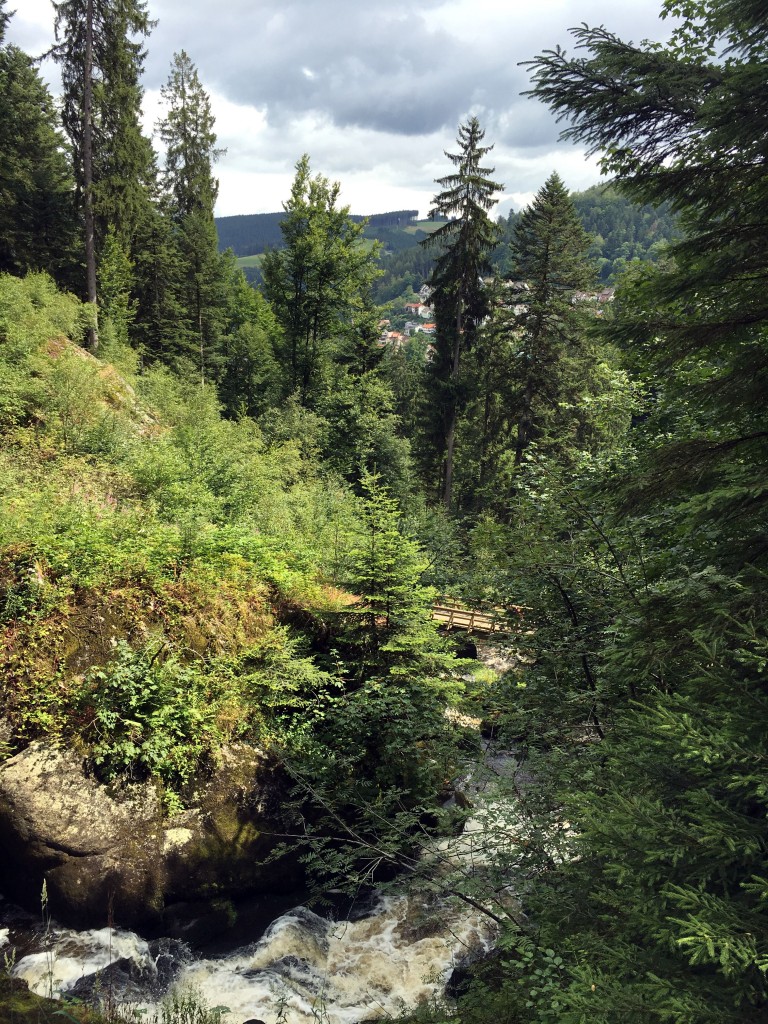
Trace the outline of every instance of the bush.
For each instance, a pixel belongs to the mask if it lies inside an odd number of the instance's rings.
[[[117,644],[116,660],[103,669],[91,670],[86,677],[78,702],[78,713],[87,720],[86,736],[93,737],[91,757],[99,777],[107,783],[119,778],[133,780],[157,777],[173,792],[180,793],[218,744],[219,738],[207,680],[197,665],[182,665],[174,655],[166,655],[163,646],[135,651],[122,641]]]

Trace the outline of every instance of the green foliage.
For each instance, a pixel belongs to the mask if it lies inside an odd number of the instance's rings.
[[[362,226],[351,219],[348,207],[337,207],[340,186],[319,175],[312,177],[306,155],[297,163],[296,174],[281,226],[285,249],[266,252],[262,265],[267,295],[285,335],[278,354],[283,367],[285,393],[298,395],[302,406],[313,407],[328,388],[327,374],[329,359],[335,347],[355,329],[355,317],[369,299],[370,286],[377,275],[374,249],[361,244]]]
[[[349,558],[349,583],[360,595],[358,604],[338,614],[333,646],[323,661],[342,684],[327,713],[315,718],[314,728],[286,758],[287,769],[296,782],[297,810],[304,818],[306,861],[312,873],[353,892],[383,871],[414,864],[413,846],[421,843],[425,833],[424,816],[434,811],[438,792],[457,769],[457,737],[445,714],[446,700],[457,696],[464,686],[458,675],[463,666],[450,657],[430,615],[433,592],[420,583],[424,565],[417,546],[401,532],[398,508],[375,476],[365,476],[361,531]]]
[[[442,650],[431,614],[431,604],[435,593],[420,583],[426,566],[416,544],[401,532],[399,512],[395,500],[389,496],[376,475],[365,475],[362,482],[364,497],[360,537],[349,554],[351,587],[361,598],[359,621],[351,630],[355,661],[352,669],[359,682],[374,676],[408,677],[414,671],[423,686],[426,673],[437,670],[440,660],[429,661]]]
[[[205,759],[211,757],[220,739],[215,726],[214,712],[210,700],[210,686],[195,664],[184,665],[172,656],[161,657],[163,646],[134,651],[123,641],[119,641],[113,661],[104,668],[92,670],[86,676],[76,702],[76,711],[81,723],[81,735],[89,742],[90,755],[99,777],[106,781],[158,778],[171,790],[182,791],[199,770]]]
[[[515,276],[528,283],[529,291],[518,297],[522,312],[512,314],[507,329],[518,334],[514,361],[516,421],[515,463],[519,466],[528,445],[547,434],[552,442],[570,419],[576,419],[585,392],[589,390],[590,371],[599,360],[599,355],[590,349],[588,330],[590,313],[574,299],[574,293],[594,282],[594,268],[587,259],[589,242],[561,179],[553,173],[517,222],[514,246]]]
[[[137,36],[147,36],[152,25],[142,0],[117,3],[112,0],[95,0],[92,7],[93,44],[90,50],[87,44],[87,6],[84,0],[60,0],[55,6],[57,43],[52,52],[62,69],[63,101],[62,121],[73,148],[78,210],[83,211],[87,191],[91,197],[95,219],[96,247],[99,256],[110,228],[117,234],[122,248],[132,255],[140,223],[148,213],[154,170],[154,158],[150,142],[142,133],[140,120],[142,93],[140,79],[145,54]],[[85,80],[91,78],[93,103],[88,116],[85,110]],[[86,145],[86,120],[90,122],[92,148]],[[86,164],[91,157],[90,171],[86,172]]]
[[[160,92],[167,111],[157,127],[166,148],[163,187],[164,209],[172,224],[172,236],[177,255],[174,265],[175,302],[181,314],[171,355],[178,359],[189,359],[203,383],[218,374],[217,363],[227,300],[227,265],[219,254],[213,212],[219,185],[213,175],[213,165],[222,152],[216,148],[216,137],[209,97],[203,88],[196,67],[183,49],[174,55],[170,77]]]
[[[437,329],[434,354],[429,364],[425,414],[432,427],[432,439],[441,462],[439,488],[443,504],[450,510],[452,504],[455,438],[458,417],[466,402],[466,383],[462,378],[461,357],[472,348],[480,324],[489,312],[488,296],[481,277],[490,270],[489,255],[498,240],[497,228],[487,215],[501,186],[489,177],[495,169],[481,166],[481,162],[493,146],[483,146],[484,132],[475,116],[460,126],[457,141],[461,151],[447,156],[456,168],[455,172],[437,180],[443,190],[434,199],[434,213],[450,219],[421,243],[426,247],[437,249],[438,253],[429,283],[432,287]]]
[[[601,185],[572,195],[573,203],[585,229],[592,238],[590,257],[596,264],[601,281],[608,283],[616,280],[634,260],[657,262],[663,258],[670,243],[678,239],[680,234],[676,219],[671,213],[667,204],[656,206],[647,203],[638,205],[621,195],[611,185]]]
[[[230,416],[247,416],[255,418],[278,404],[281,384],[275,351],[279,330],[273,311],[261,293],[250,287],[242,271],[231,261],[229,265],[228,304],[225,333],[219,355],[219,392],[225,409]]]
[[[126,251],[121,246],[113,229],[109,227],[104,243],[101,261],[98,270],[98,282],[102,309],[109,321],[114,333],[114,340],[121,346],[127,346],[129,338],[129,330],[135,318],[136,310],[136,301],[131,299],[132,271],[132,264]]]
[[[121,1007],[117,1020],[124,1024],[222,1024],[223,1017],[230,1012],[226,1006],[210,1007],[200,993],[191,988],[181,988],[177,986],[166,996],[162,999],[157,1007],[148,1012],[145,1008]]]
[[[391,388],[377,368],[357,375],[339,372],[337,385],[323,403],[323,413],[329,425],[324,463],[352,483],[357,484],[366,473],[377,473],[392,491],[405,500],[412,484],[409,442],[398,434],[399,420],[393,409],[394,402]]]
[[[765,721],[765,531],[764,446],[765,302],[754,270],[764,259],[764,236],[757,228],[765,198],[765,179],[754,160],[763,140],[758,125],[766,101],[759,70],[765,58],[765,19],[756,7],[707,3],[664,7],[684,17],[669,46],[627,45],[603,28],[575,31],[587,54],[573,58],[557,49],[533,61],[535,92],[571,121],[567,134],[600,149],[622,192],[649,203],[670,202],[687,234],[671,247],[672,260],[637,272],[623,290],[610,334],[621,341],[648,388],[642,427],[635,431],[634,452],[612,463],[594,459],[567,481],[532,457],[513,509],[511,534],[485,523],[477,532],[490,589],[518,595],[529,607],[531,665],[510,726],[537,748],[554,745],[546,760],[553,809],[572,829],[565,857],[538,877],[526,895],[538,949],[553,950],[564,966],[528,992],[527,1006],[509,995],[510,1006],[531,1021],[729,1022],[764,1019],[766,1006],[765,957],[768,939],[760,878],[764,878],[766,793],[760,769]]]
[[[52,280],[46,274],[30,274],[23,280],[5,275],[0,278],[0,374],[3,384],[0,394],[0,426],[7,428],[16,424],[28,422],[35,414],[44,386],[36,375],[44,368],[39,362],[38,353],[42,346],[53,339],[65,336],[81,341],[90,322],[90,315],[84,306],[71,296],[58,292]]]
[[[31,270],[47,270],[63,283],[72,269],[75,226],[71,174],[57,122],[54,103],[31,58],[14,46],[1,46],[0,51],[0,121],[4,127],[3,158],[0,175],[0,272],[24,274]]]

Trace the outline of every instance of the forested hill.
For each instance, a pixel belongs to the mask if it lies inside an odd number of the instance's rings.
[[[666,206],[636,205],[610,185],[596,185],[586,191],[573,193],[572,200],[585,229],[593,238],[590,255],[597,265],[601,282],[610,283],[634,260],[656,261],[668,242],[678,237],[675,219]],[[384,273],[376,286],[376,301],[383,303],[410,290],[417,290],[429,274],[432,264],[432,254],[425,252],[419,244],[436,225],[430,222],[416,220],[417,212],[407,210],[349,218],[356,223],[367,221],[363,233],[365,237],[379,241],[382,247],[380,263]],[[232,249],[239,258],[258,256],[268,249],[283,247],[283,238],[280,228],[285,213],[275,213],[231,216],[216,219],[220,250]],[[512,271],[510,245],[521,213],[512,210],[508,217],[498,220],[502,233],[501,241],[492,258],[493,265],[504,274]],[[250,262],[242,265],[252,283],[261,282],[259,267]]]
[[[573,194],[572,199],[585,229],[593,238],[591,255],[597,260],[601,279],[608,280],[624,270],[629,262],[635,259],[655,261],[670,241],[680,236],[676,221],[667,205],[656,207],[649,204],[637,205],[619,194],[614,187],[597,185],[583,192]]]
[[[571,198],[585,230],[593,237],[589,256],[597,263],[600,279],[605,282],[612,282],[634,259],[655,261],[664,250],[665,245],[679,236],[675,219],[666,205],[655,207],[649,204],[640,205],[623,196],[612,185],[596,185],[584,191],[571,193]],[[494,258],[495,264],[505,270],[509,268],[509,248],[520,213],[512,210],[506,221],[502,220],[503,238]]]
[[[279,212],[273,213],[228,216],[216,218],[216,224],[221,252],[231,248],[237,256],[247,256],[259,254],[268,248],[280,246],[283,242],[279,226],[285,214]]]
[[[260,254],[269,248],[280,248],[283,243],[280,224],[286,215],[282,212],[221,217],[216,219],[220,251],[230,248],[240,257]],[[415,244],[419,237],[424,237],[427,233],[419,230],[416,224],[418,210],[400,210],[366,216],[349,215],[354,223],[367,222],[365,234],[385,243],[389,248],[402,248]]]
[[[282,245],[249,257],[264,279],[252,289],[231,251],[219,252],[215,222],[217,145],[210,99],[188,54],[174,55],[158,125],[165,165],[141,131],[142,36],[151,26],[142,0],[99,0],[94,65],[83,66],[81,0],[56,5],[64,103],[53,102],[33,58],[3,40],[7,0],[0,0],[0,122],[6,127],[0,210],[0,889],[49,920],[124,928],[137,920],[187,940],[183,912],[244,937],[239,899],[293,898],[294,876],[340,913],[380,883],[407,887],[412,909],[398,934],[433,943],[447,905],[473,909],[488,923],[447,991],[425,999],[409,1020],[430,1024],[768,1024],[768,403],[768,233],[768,21],[765,0],[664,1],[661,13],[687,12],[666,45],[625,43],[604,27],[575,29],[576,57],[556,41],[529,64],[534,95],[568,123],[567,137],[597,154],[616,185],[574,196],[554,171],[525,210],[498,223],[493,142],[474,115],[461,124],[431,205],[445,220],[364,226],[336,204],[340,186],[300,158],[280,226]],[[477,651],[438,632],[430,607],[439,594],[472,608],[506,610],[514,656],[501,676],[463,656]],[[299,1013],[279,996],[244,1005],[235,1019],[348,1021],[350,1005],[331,1007],[323,980],[297,943],[302,965],[284,971],[318,996]],[[639,255],[609,301],[594,288],[595,245],[604,280]],[[379,253],[363,230],[428,241]],[[213,1015],[162,1016],[160,1024],[220,1024]],[[662,246],[674,226],[663,210],[676,210],[686,234]],[[76,771],[56,798],[63,755]],[[6,945],[1,979],[20,962]],[[370,997],[358,1020],[383,1010]],[[0,942],[16,941],[0,915]]]

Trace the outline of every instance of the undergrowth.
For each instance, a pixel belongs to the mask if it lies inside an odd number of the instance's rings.
[[[268,443],[252,421],[224,421],[213,389],[187,384],[160,368],[130,380],[76,346],[90,324],[87,308],[38,273],[23,280],[0,276],[0,670],[0,694],[12,737],[2,748],[8,754],[40,735],[67,737],[86,753],[96,773],[106,781],[153,777],[178,798],[223,742],[244,737],[266,739],[306,720],[309,668],[283,630],[275,632],[277,608],[323,608],[327,585],[344,566],[359,513],[352,493],[305,458],[298,443],[283,439]]]

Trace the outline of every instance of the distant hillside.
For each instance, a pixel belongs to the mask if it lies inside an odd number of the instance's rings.
[[[364,230],[365,237],[379,242],[382,248],[382,266],[386,269],[389,261],[394,261],[398,266],[394,288],[399,295],[403,287],[399,280],[403,275],[399,258],[404,256],[404,266],[415,272],[415,279],[420,278],[419,285],[431,267],[431,256],[424,254],[418,244],[440,225],[441,221],[417,220],[418,210],[401,210],[374,214],[367,217],[352,214],[352,221],[368,221]],[[261,284],[260,257],[267,249],[282,247],[282,237],[280,226],[284,212],[274,213],[230,216],[216,219],[220,250],[233,249],[248,280],[255,285]],[[391,287],[384,286],[384,291],[392,291]],[[377,295],[376,301],[386,301]]]
[[[280,224],[284,215],[283,212],[262,214],[238,215],[216,218],[219,246],[221,251],[231,248],[237,256],[252,256],[263,252],[268,248],[279,247],[282,243]]]
[[[598,185],[580,193],[573,193],[572,198],[586,231],[594,237],[592,256],[597,261],[601,280],[614,279],[633,260],[654,261],[659,257],[667,243],[679,237],[680,233],[675,217],[665,205],[657,208],[647,204],[640,206],[633,204],[608,185]]]
[[[619,194],[610,184],[594,186],[582,192],[573,192],[571,196],[585,229],[594,239],[590,254],[596,263],[600,280],[607,283],[614,280],[632,260],[655,261],[663,251],[665,245],[679,236],[675,218],[666,207],[638,206]],[[507,218],[499,221],[502,232],[502,242],[493,257],[494,266],[502,273],[514,273],[514,259],[511,245],[519,213],[512,210]]]
[[[678,236],[675,219],[667,209],[634,205],[609,185],[597,185],[585,191],[571,195],[586,230],[594,237],[591,254],[597,264],[600,281],[611,282],[633,259],[656,260],[666,244]],[[418,213],[413,209],[371,215],[367,218],[354,216],[355,221],[368,220],[364,233],[366,237],[378,240],[382,247],[381,266],[384,273],[376,283],[374,298],[377,303],[385,303],[417,290],[428,277],[432,267],[434,254],[419,245],[441,222],[417,220]],[[280,212],[217,218],[220,249],[233,248],[249,281],[255,285],[261,283],[260,256],[267,248],[279,248],[282,244],[280,224],[284,214]],[[513,211],[499,222],[502,233],[501,243],[491,259],[498,274],[514,273],[514,260],[510,245],[519,213]]]
[[[279,247],[282,243],[280,227],[284,212],[230,216],[216,219],[220,250],[231,248],[239,258],[263,253],[266,249]],[[371,215],[367,217],[352,215],[352,220],[358,222],[367,220],[366,237],[377,238],[386,248],[399,249],[413,245],[416,238],[425,236],[426,232],[419,230],[417,224],[418,210],[401,210]]]

